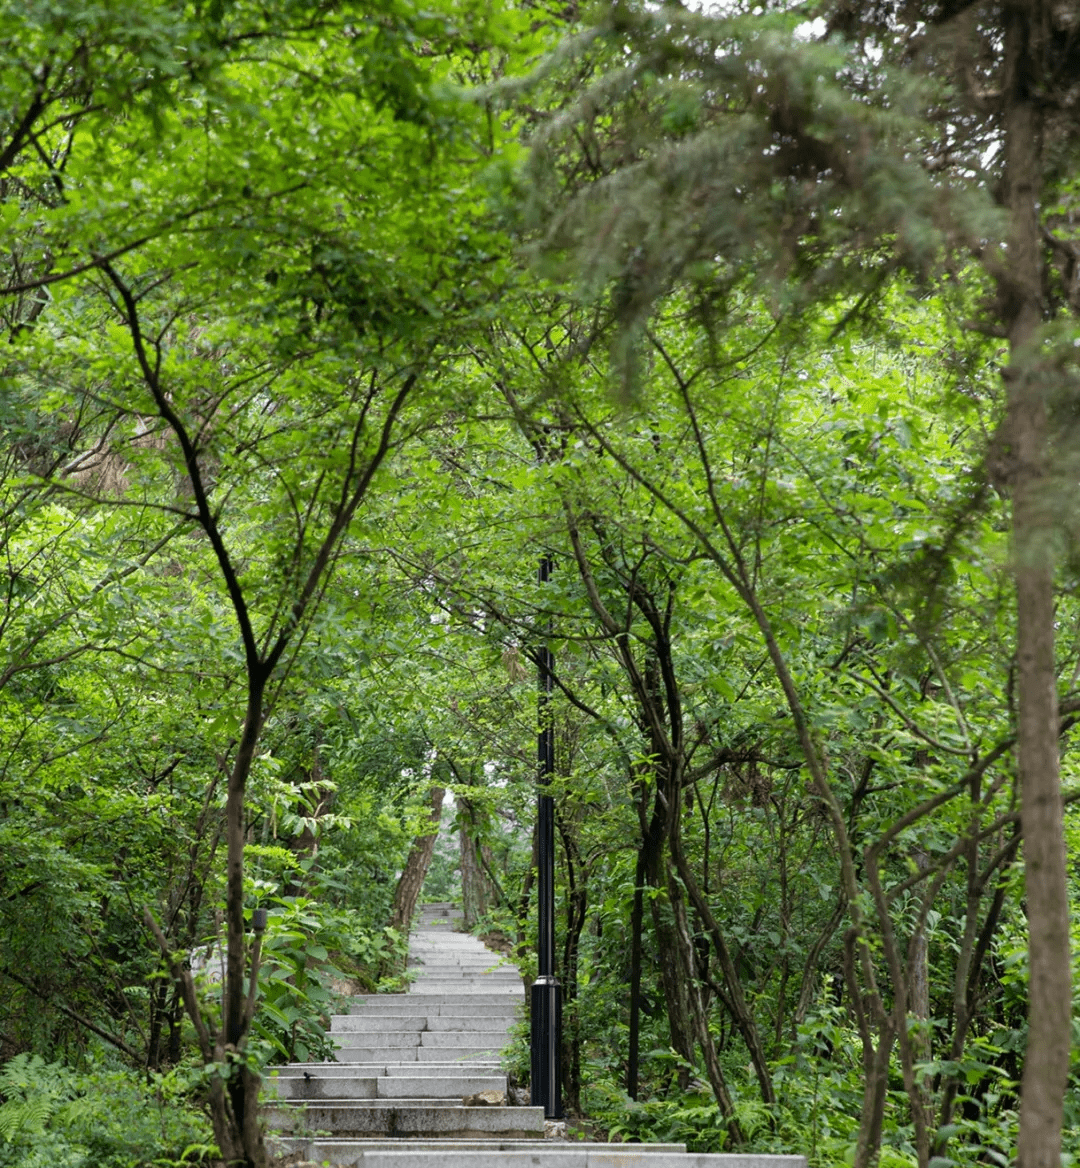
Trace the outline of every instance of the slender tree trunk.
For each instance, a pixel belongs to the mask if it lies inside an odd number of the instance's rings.
[[[916,1109],[921,1113],[922,1123],[916,1123],[916,1149],[920,1168],[928,1168],[931,1152],[933,1105],[932,1093],[925,1079],[920,1083],[915,1076],[915,1063],[928,1061],[932,1053],[932,1036],[930,1024],[930,1010],[928,945],[925,924],[921,919],[909,942],[907,960],[909,991],[909,1008],[913,1023],[910,1045],[912,1064],[909,1074],[905,1075],[912,1098],[913,1115]],[[929,855],[919,848],[913,855],[918,871],[926,871],[929,865]]]
[[[477,846],[465,822],[461,822],[459,828],[459,847],[464,921],[466,928],[473,928],[486,911],[487,905],[485,891],[484,876],[477,852]]]
[[[1005,900],[1006,881],[1000,880],[990,907],[976,939],[969,941],[966,935],[961,950],[961,957],[954,984],[954,1024],[949,1056],[951,1062],[958,1065],[964,1053],[967,1034],[974,1011],[978,984],[982,963],[994,937]],[[953,1109],[961,1082],[959,1076],[954,1073],[946,1082],[942,1096],[937,1124],[937,1132],[946,1131],[951,1124]],[[944,1157],[948,1138],[938,1135],[933,1154]]]
[[[798,1026],[804,1022],[813,1000],[817,986],[818,964],[821,954],[836,932],[846,913],[847,904],[845,897],[841,894],[832,914],[814,941],[806,958],[801,976],[799,996],[792,1019],[791,1036],[794,1041]]]
[[[632,1100],[637,1101],[639,1086],[640,1011],[642,950],[642,936],[644,909],[644,861],[643,848],[639,848],[636,866],[634,895],[631,916],[631,940],[629,1043],[626,1079],[626,1091]]]
[[[680,979],[684,982],[689,1019],[705,1062],[707,1075],[720,1111],[727,1123],[728,1144],[737,1146],[745,1143],[745,1137],[737,1120],[734,1107],[709,1029],[707,1012],[703,1002],[699,980],[695,975],[695,955],[681,888],[674,872],[669,871],[668,896],[672,911],[676,948],[669,952],[667,960],[678,968]]]
[[[585,873],[578,850],[560,817],[559,825],[566,863],[568,894],[566,898],[566,930],[564,940],[562,968],[563,1002],[563,1077],[566,1104],[573,1113],[581,1113],[581,1035],[577,970],[581,935],[585,924],[588,906],[588,892]]]
[[[459,794],[456,799],[459,808],[458,823],[460,862],[464,922],[467,928],[472,929],[497,899],[494,887],[485,870],[480,844],[476,837],[473,807],[468,800]]]
[[[437,838],[445,792],[445,788],[433,786],[430,792],[431,809],[429,816],[431,831],[416,838],[412,845],[394,894],[390,923],[392,927],[402,933],[408,931],[429,868]]]
[[[885,1025],[880,1028],[877,1048],[864,1045],[864,1072],[866,1076],[854,1164],[856,1168],[867,1168],[878,1161],[882,1136],[889,1065],[894,1038],[894,1033],[890,1026]]]
[[[928,956],[928,941],[925,928],[918,928],[911,940],[909,953],[910,1011],[918,1023],[918,1032],[913,1038],[913,1048],[918,1058],[924,1061],[930,1058],[931,1050],[929,1025],[930,1009]],[[913,854],[918,871],[926,871],[929,864],[928,854],[920,849]]]
[[[151,1018],[147,1048],[146,1067],[150,1070],[159,1070],[161,1057],[161,1045],[163,1026],[166,1019],[166,1005],[170,986],[164,981],[160,981],[150,997],[151,1007]]]
[[[661,977],[669,1025],[670,1043],[677,1055],[690,1067],[694,1061],[694,1028],[688,1000],[688,982],[681,964],[676,957],[680,950],[677,931],[670,915],[670,906],[657,897],[651,899],[654,932],[660,957]],[[686,1067],[680,1067],[677,1075],[680,1088],[684,1090],[689,1086],[690,1072]]]
[[[677,811],[671,837],[671,848],[675,865],[684,886],[713,942],[724,978],[733,1019],[748,1049],[764,1102],[771,1105],[777,1102],[765,1052],[752,1014],[746,1001],[735,965],[720,928],[706,899],[702,894],[683,850],[679,830]]]
[[[689,1009],[687,980],[676,959],[681,948],[669,905],[664,897],[652,896],[650,902],[656,946],[660,959],[661,980],[668,1020],[671,1047],[688,1066],[694,1062],[694,1031]],[[672,802],[679,797],[669,789],[665,802],[656,795],[653,813],[644,833],[642,851],[645,879],[650,888],[667,890],[667,875],[664,857],[664,842],[667,837],[667,819]],[[689,1083],[689,1071],[681,1066],[677,1075],[680,1087],[685,1090]]]
[[[169,1008],[168,1019],[168,1062],[170,1066],[175,1066],[179,1062],[182,1055],[182,1027],[184,1015],[184,1006],[179,991],[174,989],[173,998]]]
[[[1042,180],[1039,41],[1044,13],[1042,3],[1013,1],[1006,6],[1005,153],[1005,202],[1010,221],[1007,269],[1000,279],[1011,361],[1006,373],[1013,495],[1013,565],[1017,602],[1017,748],[1029,941],[1029,1037],[1022,1078],[1018,1152],[1019,1168],[1058,1168],[1069,1057],[1071,993],[1070,946],[1062,799],[1059,776],[1058,719],[1054,650],[1053,505],[1045,387],[1034,348],[1042,316],[1042,243],[1040,235],[1039,202]]]
[[[738,978],[718,924],[700,890],[682,847],[681,830],[682,799],[669,796],[668,839],[674,869],[668,872],[668,894],[672,907],[687,988],[689,1010],[706,1066],[706,1071],[718,1105],[727,1123],[729,1145],[739,1145],[745,1142],[716,1052],[708,1024],[708,1014],[697,973],[695,955],[683,894],[684,887],[713,939],[733,1006],[733,1017],[747,1041],[747,1045],[756,1067],[760,1056],[764,1078],[762,1089],[766,1102],[776,1102],[752,1018],[749,1014]]]
[[[224,1024],[218,1038],[217,1062],[226,1062],[241,1054],[247,1030],[245,972],[247,954],[243,891],[244,801],[247,781],[254,758],[262,723],[265,676],[261,669],[250,674],[247,706],[244,724],[229,780],[226,810],[227,860],[226,927],[227,944],[223,1010]],[[247,1168],[266,1168],[267,1154],[258,1121],[258,1097],[261,1078],[244,1063],[234,1067],[234,1072],[211,1093],[211,1110],[215,1134],[225,1161],[233,1160]]]
[[[534,822],[530,865],[524,877],[516,911],[517,928],[515,942],[515,954],[519,961],[530,952],[530,940],[527,934],[527,928],[532,889],[538,867],[539,843],[538,823]],[[523,978],[526,1002],[530,1001],[531,980],[523,974]]]

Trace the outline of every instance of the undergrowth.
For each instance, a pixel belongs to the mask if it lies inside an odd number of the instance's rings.
[[[177,1075],[155,1076],[150,1082],[128,1070],[108,1066],[104,1060],[83,1073],[31,1054],[19,1054],[0,1067],[0,1168],[173,1168],[208,1163],[216,1151],[208,1118],[185,1102],[186,1083]]]

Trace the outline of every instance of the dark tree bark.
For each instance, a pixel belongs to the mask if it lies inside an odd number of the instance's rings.
[[[430,804],[429,823],[432,830],[414,840],[396,888],[393,900],[390,922],[391,926],[402,933],[408,932],[433,854],[437,838],[445,792],[445,788],[433,786],[430,792]]]
[[[568,887],[565,903],[566,921],[562,956],[561,979],[563,990],[563,1081],[566,1104],[573,1113],[581,1113],[581,1032],[578,1006],[579,992],[577,972],[580,941],[588,910],[588,874],[570,825],[557,813],[557,823],[564,850]]]
[[[480,850],[482,845],[476,838],[472,809],[467,799],[458,794],[457,803],[459,808],[458,823],[460,863],[464,922],[467,929],[473,928],[495,901],[494,889],[485,869],[484,860]]]
[[[752,1014],[743,992],[739,976],[719,924],[700,888],[684,852],[678,825],[680,800],[675,800],[675,823],[671,832],[670,846],[675,866],[684,887],[712,940],[722,972],[727,992],[725,1004],[748,1049],[763,1099],[766,1103],[775,1104],[777,1100],[768,1066],[768,1061]]]
[[[684,969],[679,957],[681,948],[670,904],[667,899],[668,879],[664,842],[667,835],[667,816],[664,804],[670,805],[670,797],[663,801],[658,793],[654,798],[653,812],[643,831],[642,864],[645,882],[649,888],[663,890],[664,896],[650,896],[649,900],[668,1023],[671,1047],[688,1067],[694,1063],[694,1029],[688,997],[689,970]],[[677,1076],[680,1087],[685,1090],[689,1084],[689,1072],[686,1066],[681,1066]]]
[[[650,904],[661,972],[661,983],[664,994],[671,1046],[685,1065],[679,1067],[677,1078],[680,1088],[686,1091],[690,1081],[690,1070],[695,1060],[695,1028],[690,1012],[688,979],[680,957],[681,949],[676,928],[671,913],[671,906],[661,897],[651,897]]]
[[[637,1101],[639,1086],[640,1025],[642,946],[642,935],[644,911],[644,863],[642,849],[639,847],[636,865],[634,894],[631,915],[630,1011],[629,1021],[628,1052],[626,1079],[626,1092],[632,1100]]]
[[[718,1105],[727,1125],[728,1144],[737,1146],[745,1143],[745,1138],[737,1119],[733,1102],[717,1056],[709,1025],[708,1013],[703,998],[701,984],[695,972],[695,954],[682,890],[674,870],[668,869],[668,898],[672,911],[676,948],[670,953],[670,964],[679,970],[680,980],[684,982],[688,1017],[693,1033],[702,1052],[708,1078]]]

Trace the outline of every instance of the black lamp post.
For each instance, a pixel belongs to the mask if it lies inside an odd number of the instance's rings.
[[[554,815],[554,798],[546,792],[555,769],[554,732],[550,702],[554,687],[553,658],[549,646],[545,643],[540,649],[538,667],[538,947],[538,975],[531,988],[530,1014],[531,1036],[531,1070],[530,1101],[533,1106],[543,1106],[546,1119],[561,1119],[563,1115],[561,1096],[561,987],[555,976]],[[552,561],[546,556],[540,562],[538,578],[541,585],[550,580]]]

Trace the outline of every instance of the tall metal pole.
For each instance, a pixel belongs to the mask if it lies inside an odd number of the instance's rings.
[[[531,1036],[531,1071],[530,1100],[533,1106],[543,1106],[546,1119],[563,1118],[561,1095],[561,987],[555,975],[554,800],[544,789],[549,787],[555,768],[554,728],[550,703],[554,687],[554,660],[546,642],[540,649],[538,671],[538,869],[537,880],[538,902],[538,975],[531,989],[530,1014]],[[540,561],[538,579],[542,585],[550,579],[552,560],[545,556]]]

